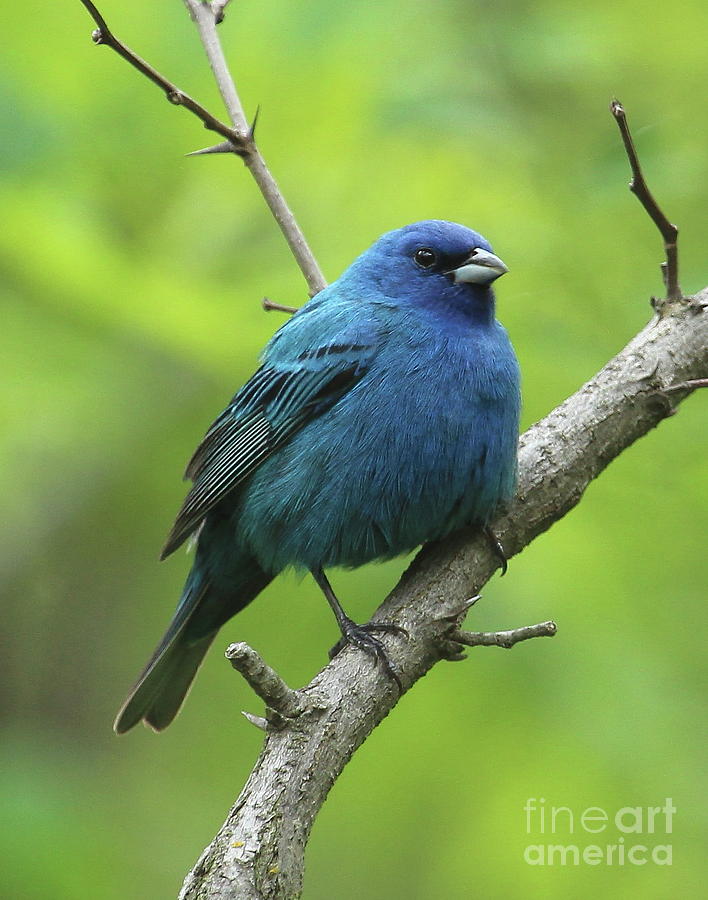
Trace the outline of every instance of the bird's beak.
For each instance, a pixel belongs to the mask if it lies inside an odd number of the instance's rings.
[[[471,283],[484,285],[489,284],[509,270],[500,258],[493,254],[480,248],[475,248],[467,259],[458,267],[450,271],[456,283]]]

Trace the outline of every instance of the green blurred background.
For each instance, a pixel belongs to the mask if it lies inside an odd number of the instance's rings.
[[[261,706],[220,655],[229,640],[248,640],[296,687],[314,676],[336,634],[331,614],[311,583],[284,576],[218,638],[179,720],[161,737],[140,729],[119,740],[109,728],[118,705],[169,619],[188,565],[183,553],[158,566],[156,555],[184,492],[180,471],[202,433],[255,364],[259,350],[283,318],[259,308],[263,293],[283,303],[302,303],[305,286],[253,184],[233,157],[186,159],[182,154],[210,143],[210,135],[107,49],[91,45],[92,22],[77,1],[33,9],[17,5],[5,17],[0,96],[4,142],[1,182],[3,504],[5,531],[0,552],[4,637],[2,653],[2,892],[7,898],[169,898],[219,825],[257,756],[261,737],[238,713]],[[704,287],[708,166],[706,6],[701,2],[445,2],[308,0],[272,3],[237,0],[221,32],[247,109],[261,105],[259,142],[330,280],[381,232],[423,217],[458,219],[486,234],[513,271],[498,287],[500,316],[512,335],[524,372],[524,426],[538,419],[592,375],[650,316],[649,295],[660,292],[660,239],[626,186],[629,171],[607,103],[616,94],[625,103],[652,187],[682,231],[681,283],[687,292]],[[614,463],[574,511],[491,582],[467,624],[485,630],[556,618],[560,634],[506,651],[476,649],[464,665],[440,665],[412,691],[358,753],[333,790],[313,830],[304,898],[643,897],[697,897],[706,880],[705,729],[705,537],[708,524],[705,397],[695,396],[672,418]],[[618,832],[527,834],[524,807],[529,798],[574,810],[662,805],[669,796],[677,808],[672,835],[626,835],[626,843],[673,844],[673,865],[529,866],[522,857],[529,843],[617,844]],[[207,65],[181,2],[105,1],[101,7],[117,34],[186,90],[221,112]],[[351,614],[366,619],[406,565],[405,560],[334,577]]]

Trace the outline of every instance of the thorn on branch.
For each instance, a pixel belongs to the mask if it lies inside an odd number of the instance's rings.
[[[252,123],[249,129],[248,134],[248,140],[253,143],[255,143],[255,133],[257,124],[259,119],[260,111],[260,105],[258,105],[255,112]]]
[[[454,623],[462,620],[468,611],[481,599],[481,595],[479,594],[464,601],[459,608],[450,613],[446,613],[438,617],[437,621],[446,621],[452,623]]]
[[[235,670],[243,676],[257,695],[273,710],[285,719],[292,719],[301,715],[307,707],[301,695],[289,687],[273,668],[267,665],[260,655],[245,642],[231,644],[224,653]],[[244,715],[256,725],[249,713]]]
[[[500,565],[501,570],[500,574],[502,578],[508,571],[508,559],[503,545],[499,538],[490,526],[485,525],[482,530],[490,544],[492,550]]]
[[[253,725],[266,733],[270,730],[268,721],[264,718],[250,713],[246,711],[242,711],[242,715]]]
[[[557,626],[552,620],[534,625],[526,626],[505,631],[491,632],[470,632],[455,630],[449,636],[449,640],[467,646],[496,646],[508,649],[520,642],[538,637],[553,637],[557,631]]]
[[[230,141],[225,141],[215,145],[185,154],[186,157],[214,154],[235,153],[241,155],[243,151],[239,151]]]
[[[658,205],[650,191],[644,177],[623,106],[616,98],[610,105],[610,110],[618,125],[633,176],[628,186],[638,199],[658,229],[663,238],[666,261],[662,265],[662,273],[669,301],[682,300],[682,294],[678,281],[678,228],[670,222]],[[661,307],[657,311],[661,314]]]
[[[253,725],[266,733],[271,733],[281,731],[292,721],[292,718],[285,717],[275,710],[267,706],[265,717],[255,715],[243,710],[242,715]]]

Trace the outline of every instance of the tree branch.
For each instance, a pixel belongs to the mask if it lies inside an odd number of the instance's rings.
[[[217,31],[217,11],[214,5],[202,0],[184,0],[185,5],[196,26],[219,90],[233,125],[236,130],[245,135],[249,130],[245,114],[233,79],[230,73]]]
[[[387,676],[356,649],[345,649],[301,691],[295,691],[307,710],[276,732],[269,730],[258,761],[228,818],[185,881],[180,897],[184,900],[240,898],[298,898],[301,889],[305,846],[315,817],[330,788],[353,753],[399,700]],[[518,494],[509,509],[493,526],[510,555],[516,554],[578,503],[586,487],[617,455],[675,411],[680,400],[703,382],[708,368],[708,288],[698,297],[672,302],[587,384],[523,435],[520,441]],[[477,532],[460,533],[446,543],[425,546],[372,619],[404,625],[411,637],[383,636],[406,690],[450,652],[451,642],[461,642],[459,623],[472,602],[466,599],[480,590],[500,564],[485,537]],[[498,643],[485,635],[471,635],[474,644]],[[530,628],[551,630],[552,622]]]
[[[236,644],[227,651],[228,658],[266,704],[265,716],[245,715],[267,734],[258,760],[229,817],[184,882],[182,900],[241,898],[297,898],[301,891],[305,848],[314,820],[328,792],[353,753],[400,699],[388,676],[355,648],[346,648],[304,688],[295,692],[246,644]],[[518,495],[493,527],[509,555],[515,555],[579,502],[586,487],[619,453],[675,411],[682,398],[708,383],[708,288],[699,297],[682,300],[678,282],[676,241],[678,232],[661,211],[646,185],[621,104],[614,102],[611,109],[620,128],[633,175],[631,187],[663,235],[666,257],[667,300],[658,307],[659,316],[579,391],[524,434],[520,442]],[[510,646],[533,637],[554,635],[554,622],[494,633],[459,631],[461,622],[473,601],[464,599],[479,591],[500,565],[487,539],[477,532],[467,532],[422,550],[372,620],[395,622],[407,630],[406,641],[393,634],[382,638],[407,690],[438,661],[462,658],[462,646]],[[226,125],[161,75],[114,36],[91,0],[81,0],[97,24],[93,39],[108,46],[164,91],[171,103],[184,106],[228,142],[201,152],[233,152],[245,161],[281,228],[313,294],[326,284],[301,232],[257,148],[224,57],[216,29],[228,0],[184,0],[198,29],[233,126]],[[264,308],[291,310],[264,300]]]
[[[450,635],[450,640],[466,646],[494,646],[509,649],[518,643],[534,638],[543,636],[552,637],[557,633],[557,626],[552,620],[534,625],[521,627],[509,630],[494,632],[481,632],[453,631]]]
[[[227,649],[225,655],[232,665],[247,681],[256,694],[264,701],[269,708],[285,719],[295,718],[305,712],[306,706],[297,691],[293,691],[273,669],[265,663],[258,653],[245,642],[231,644]]]
[[[678,281],[678,227],[669,222],[651,193],[644,177],[628,124],[625,111],[621,103],[615,98],[609,108],[619,127],[632,173],[632,179],[629,186],[661,233],[664,243],[666,261],[662,266],[667,296],[670,301],[677,300],[682,296]]]
[[[311,297],[326,286],[326,281],[305,238],[256,145],[253,127],[249,128],[234,84],[228,69],[215,27],[221,19],[225,3],[217,3],[215,7],[200,0],[184,0],[198,28],[203,44],[233,125],[229,127],[214,116],[200,104],[143,60],[113,34],[102,15],[91,0],[80,0],[98,26],[91,36],[95,43],[108,46],[164,92],[170,102],[187,109],[199,118],[207,129],[214,131],[226,139],[232,152],[242,158],[257,184],[271,212],[279,226],[306,281]]]
[[[279,311],[291,314],[297,313],[297,308],[288,305],[284,305],[271,300],[264,296],[261,301],[262,307],[265,311]]]
[[[708,378],[699,378],[669,386],[662,391],[665,395],[677,391],[685,391],[689,392],[697,388],[708,387]]]
[[[96,45],[107,45],[134,68],[163,90],[167,98],[172,104],[186,108],[201,120],[207,129],[214,131],[227,139],[232,146],[232,152],[242,156],[248,152],[247,142],[241,134],[216,118],[196,101],[159,73],[115,36],[94,4],[89,0],[80,0],[98,26],[92,34],[92,39]]]
[[[253,126],[249,129],[234,82],[229,71],[217,31],[217,25],[224,8],[199,0],[184,0],[197,27],[200,37],[226,107],[235,129],[240,132],[249,143],[249,151],[244,160],[282,232],[307,282],[311,297],[326,287],[326,282],[304,236],[255,143]]]

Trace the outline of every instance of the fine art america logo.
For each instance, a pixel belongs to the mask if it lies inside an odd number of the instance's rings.
[[[575,810],[565,806],[551,806],[542,798],[528,798],[524,807],[526,833],[542,841],[538,843],[529,843],[524,849],[524,862],[536,866],[600,865],[615,866],[672,865],[672,844],[665,838],[673,832],[673,815],[677,811],[671,798],[667,798],[662,806],[627,806],[610,810],[595,806]]]

